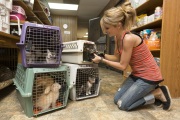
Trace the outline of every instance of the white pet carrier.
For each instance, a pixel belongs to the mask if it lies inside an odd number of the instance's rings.
[[[70,70],[70,91],[69,98],[72,100],[80,100],[84,99],[98,96],[99,93],[100,83],[99,73],[97,64],[91,64],[81,65],[75,64],[63,63],[63,65],[65,65],[69,66]]]
[[[22,64],[18,64],[17,69],[17,71],[15,77],[13,81],[16,86],[16,91],[18,99],[25,113],[28,117],[36,116],[45,113],[62,108],[64,108],[67,104],[67,102],[69,94],[69,67],[67,66],[61,66],[57,68],[24,68]]]
[[[62,62],[72,63],[79,64],[92,64],[92,60],[91,59],[95,56],[92,54],[96,52],[96,47],[95,43],[90,41],[84,40],[76,40],[78,41],[63,42],[63,46],[64,46],[62,53]]]

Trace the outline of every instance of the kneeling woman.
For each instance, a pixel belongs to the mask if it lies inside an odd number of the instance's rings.
[[[167,86],[159,86],[159,83],[163,81],[163,79],[159,67],[153,57],[150,51],[145,43],[140,36],[137,35],[130,32],[129,33],[130,29],[134,22],[136,17],[136,13],[129,2],[125,2],[120,6],[114,7],[104,12],[104,16],[102,17],[100,22],[103,32],[111,37],[114,36],[115,42],[115,48],[114,55],[110,55],[106,54],[102,57],[95,55],[93,62],[97,63],[102,62],[110,66],[123,71],[130,64],[132,71],[131,75],[127,78],[115,95],[114,99],[114,103],[119,107],[119,109],[127,111],[132,110],[143,105],[151,104],[155,103],[157,105],[163,105],[163,110],[169,110],[171,106],[171,97]]]

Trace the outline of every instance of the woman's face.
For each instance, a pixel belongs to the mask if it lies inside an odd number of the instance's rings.
[[[108,34],[110,37],[115,36],[116,36],[118,31],[117,26],[110,25],[108,24],[104,24],[104,29],[107,35]]]

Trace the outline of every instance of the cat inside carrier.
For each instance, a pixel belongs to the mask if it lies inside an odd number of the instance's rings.
[[[60,63],[60,59],[62,50],[62,41],[60,28],[55,26],[51,26],[39,24],[31,23],[24,23],[22,27],[22,32],[21,36],[20,41],[17,45],[19,47],[21,51],[22,63],[24,67],[58,67]]]
[[[23,68],[22,65],[18,65],[18,67],[15,78],[13,80],[17,88],[17,95],[19,102],[20,100],[21,105],[25,112],[28,117],[36,116],[50,111],[65,107],[67,105],[67,101],[69,94],[69,79],[68,77],[69,71],[68,67],[64,66],[60,66],[59,68]]]
[[[62,56],[62,62],[68,63],[83,64],[92,64],[92,60],[94,57],[94,53],[98,54],[98,51],[96,50],[96,46],[94,42],[85,40],[75,40],[77,41],[63,42],[64,49],[63,47]]]
[[[70,67],[70,85],[71,87],[69,96],[71,100],[80,100],[84,99],[98,96],[99,92],[100,82],[99,74],[97,65],[96,64],[92,64],[78,65],[76,64],[62,63]]]
[[[33,108],[34,114],[38,114],[39,112],[43,112],[49,110],[57,108],[64,105],[64,93],[65,93],[67,88],[66,77],[65,77],[66,75],[65,70],[64,72],[60,72],[44,73],[39,73],[35,74],[35,81],[33,87],[33,95],[32,93],[33,99]]]
[[[92,73],[97,71],[95,70],[97,69],[90,68],[92,69],[79,69],[77,70],[76,83],[76,96],[80,97],[79,98],[83,97],[87,97],[92,95],[97,94],[97,85],[99,81],[97,80],[99,80],[97,76],[95,76],[97,75]]]

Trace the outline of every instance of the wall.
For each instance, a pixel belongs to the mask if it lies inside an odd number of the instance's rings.
[[[84,22],[80,21],[80,23],[78,20],[78,24],[77,35],[77,39],[83,40],[87,40],[89,38],[85,37],[83,37],[87,35],[88,36],[86,33],[88,32],[88,29],[89,21],[82,21]]]
[[[65,16],[51,15],[51,16],[53,20],[53,24],[54,26],[58,26],[60,27],[62,32],[62,36],[63,42],[68,41],[76,40],[78,39],[82,39],[86,40],[89,39],[81,36],[87,35],[84,33],[88,32],[89,22],[90,21],[84,22],[78,22],[78,20],[76,16]],[[105,10],[115,5],[119,0],[112,0],[114,1],[110,1],[106,7],[104,9],[99,16],[101,16]],[[69,27],[65,30],[64,28],[63,30],[63,25],[64,23],[68,24]],[[70,34],[64,34],[64,30],[66,33],[66,31],[70,31]]]
[[[70,41],[77,40],[77,17],[75,16],[63,16],[55,15],[51,15],[53,20],[53,25],[55,26],[59,26],[61,30],[62,37],[62,41],[65,42]],[[68,26],[68,28],[66,29],[63,28],[63,24],[67,24]]]
[[[119,1],[120,0],[110,0],[110,1],[107,5],[101,12],[99,15],[101,18],[103,16],[104,12],[105,11],[110,8],[116,5]],[[106,46],[107,44],[107,51],[106,49],[107,52],[105,53],[110,53],[111,49],[110,51],[109,46],[111,46],[111,42],[109,37],[107,35],[107,41]]]

